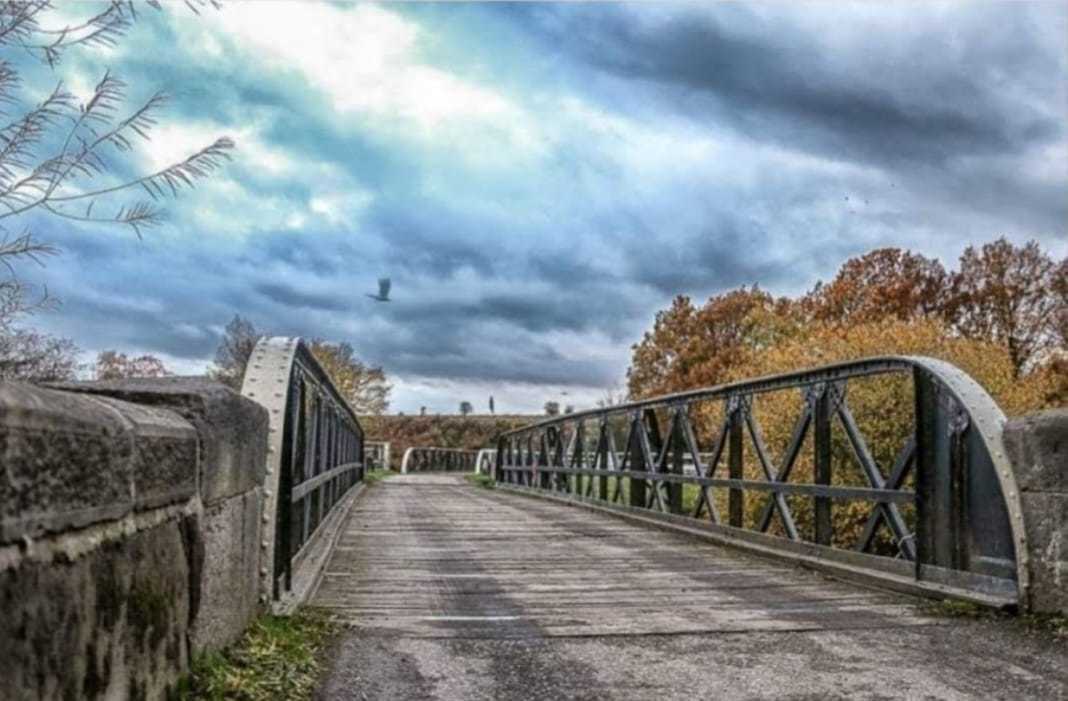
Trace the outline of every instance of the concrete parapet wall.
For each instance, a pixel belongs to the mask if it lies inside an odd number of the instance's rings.
[[[6,671],[0,677],[0,698],[161,698],[187,669],[191,655],[231,643],[259,611],[258,562],[267,429],[266,410],[222,386],[199,379],[170,378],[100,383],[73,383],[46,388],[0,382],[0,658]]]
[[[1028,598],[1031,609],[1036,612],[1068,614],[1068,409],[1059,409],[1010,420],[1006,425],[1004,435],[1006,449],[1013,464],[1020,489],[1031,564],[1031,587]]]

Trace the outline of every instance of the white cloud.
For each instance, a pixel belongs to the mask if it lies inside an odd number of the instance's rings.
[[[476,414],[488,414],[488,398],[493,395],[496,414],[541,414],[546,401],[558,401],[562,407],[572,405],[578,411],[595,407],[598,401],[604,398],[607,389],[597,387],[538,385],[530,383],[487,381],[390,375],[389,380],[393,386],[389,413],[418,414],[423,406],[429,414],[458,414],[460,401],[470,401]]]
[[[142,157],[150,169],[155,172],[184,159],[223,136],[231,137],[238,146],[235,155],[240,157],[238,164],[261,175],[278,176],[290,174],[295,171],[297,161],[296,157],[279,147],[264,141],[261,136],[261,127],[257,125],[237,127],[207,122],[189,122],[167,121],[155,126],[151,132],[151,141],[141,141],[139,149]]]
[[[319,3],[272,2],[227,4],[219,14],[219,25],[230,38],[273,70],[297,70],[311,85],[327,94],[339,112],[358,112],[382,119],[386,126],[398,118],[428,135],[450,125],[473,122],[503,130],[520,145],[531,142],[528,121],[523,110],[504,95],[419,60],[418,50],[421,28],[394,13],[374,5],[336,6]]]
[[[333,192],[325,193],[314,196],[309,200],[308,207],[311,212],[319,215],[332,224],[337,225],[352,221],[374,201],[374,195],[364,190],[354,189],[344,192]]]

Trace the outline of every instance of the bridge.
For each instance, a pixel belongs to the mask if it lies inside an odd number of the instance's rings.
[[[1068,528],[1068,412],[1061,410],[1008,421],[983,389],[957,368],[929,358],[874,358],[561,416],[503,434],[483,451],[417,446],[400,459],[403,473],[365,487],[366,441],[358,418],[300,339],[264,339],[254,350],[239,394],[204,380],[176,379],[0,386],[0,598],[0,658],[11,662],[0,683],[2,698],[163,698],[173,691],[193,656],[231,644],[257,614],[313,604],[347,622],[322,690],[325,698],[914,697],[1064,697],[1068,692],[1067,650],[1004,620],[963,620],[937,615],[929,601],[946,600],[1019,613],[1068,613],[1063,544]],[[491,474],[493,490],[471,485],[463,472]]]

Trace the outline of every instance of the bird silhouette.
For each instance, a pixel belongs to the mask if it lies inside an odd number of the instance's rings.
[[[389,295],[391,287],[391,282],[390,278],[380,278],[378,281],[379,290],[377,295],[373,294],[367,294],[368,297],[380,302],[390,302]]]

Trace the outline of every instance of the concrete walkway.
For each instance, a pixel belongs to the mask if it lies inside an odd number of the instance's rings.
[[[373,487],[356,505],[313,602],[342,616],[351,626],[334,651],[321,699],[472,699],[1021,698],[1068,699],[1068,643],[1028,634],[1007,623],[927,617],[914,599],[830,580],[817,574],[741,554],[691,538],[548,502],[470,486],[454,475],[409,475],[391,478]]]

